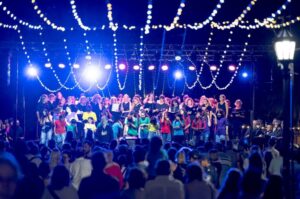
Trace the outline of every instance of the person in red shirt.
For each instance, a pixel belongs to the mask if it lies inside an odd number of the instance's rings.
[[[171,141],[171,126],[172,124],[169,117],[168,116],[168,112],[166,111],[165,110],[162,114],[160,121],[161,133],[162,136],[163,142],[170,141]]]
[[[66,123],[64,115],[60,115],[59,118],[59,120],[56,120],[54,124],[54,127],[55,139],[58,144],[64,143],[64,141],[66,137],[66,129],[67,123]]]
[[[196,145],[198,144],[202,135],[201,135],[203,131],[206,127],[206,121],[203,120],[203,118],[201,118],[201,113],[199,112],[197,112],[195,117],[192,122],[192,129],[194,134],[194,138],[195,144]]]
[[[124,178],[120,167],[117,163],[113,161],[113,152],[111,151],[107,151],[105,154],[106,161],[107,163],[105,169],[104,167],[104,172],[117,180],[119,184],[121,190],[123,188],[124,184]]]

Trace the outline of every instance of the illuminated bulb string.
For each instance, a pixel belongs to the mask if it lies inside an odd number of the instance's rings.
[[[276,11],[271,14],[270,15],[269,17],[265,18],[262,20],[258,20],[256,19],[254,20],[255,24],[245,25],[239,25],[239,28],[246,29],[256,29],[262,27],[267,27],[270,22],[274,21],[277,16],[282,14],[283,11],[286,10],[287,6],[291,3],[292,0],[286,0],[284,4],[279,7]]]
[[[239,24],[252,9],[252,7],[256,4],[257,0],[251,0],[251,1],[238,17],[231,22],[230,21],[228,25],[219,25],[219,23],[214,22],[213,21],[211,25],[213,28],[217,28],[222,30],[226,29],[230,29],[235,27],[239,25]]]
[[[59,26],[54,23],[46,17],[44,13],[40,10],[38,4],[37,6],[36,0],[32,0],[31,2],[35,11],[36,11],[36,13],[44,22],[45,23],[53,29],[56,30],[61,31],[65,31],[66,29],[65,27]]]
[[[181,14],[182,16],[182,12],[185,6],[185,0],[181,0],[179,7],[178,7],[176,15],[173,19],[172,23],[167,27],[166,26],[167,30],[169,30],[174,29],[177,25],[178,27],[178,22],[180,19]]]
[[[125,79],[123,85],[121,84],[119,75],[118,62],[118,56],[117,41],[117,37],[116,33],[118,28],[114,23],[113,20],[112,9],[112,5],[109,0],[108,2],[107,0],[107,19],[108,17],[109,26],[112,30],[113,32],[112,37],[113,35],[113,39],[114,57],[114,62],[116,73],[117,80],[118,86],[121,91],[125,89],[128,73],[128,65],[127,67],[127,71],[125,77]]]
[[[75,0],[70,0],[71,10],[72,8],[72,13],[74,18],[77,22],[80,27],[81,28],[86,31],[88,31],[92,29],[88,26],[84,25],[81,19],[78,14],[77,9],[76,3]]]
[[[245,41],[242,53],[240,55],[239,62],[233,75],[230,80],[228,84],[227,83],[224,87],[220,87],[217,83],[215,80],[215,85],[218,90],[226,90],[233,82],[238,73],[239,68],[243,65],[242,64],[243,58],[247,50],[248,42],[251,37],[251,34],[248,34],[247,37],[248,39]]]
[[[65,83],[62,83],[55,70],[52,65],[50,58],[48,55],[47,49],[44,41],[43,40],[43,35],[42,30],[39,34],[40,38],[41,38],[41,42],[43,49],[44,55],[47,60],[48,63],[50,63],[50,67],[49,67],[51,70],[54,76],[58,82],[59,85],[63,88],[67,90],[71,89],[70,88],[66,86],[65,86],[68,81],[71,74],[69,73],[65,81],[63,82]]]
[[[31,60],[30,55],[29,55],[23,39],[23,37],[20,29],[19,28],[16,30],[19,36],[19,37],[21,44],[23,52],[27,60],[28,65],[30,65],[31,67],[32,63],[31,65]],[[42,87],[49,92],[57,92],[63,88],[61,87],[60,87],[56,89],[51,89],[44,84],[41,80],[38,74],[37,73],[36,77]]]
[[[139,56],[139,83],[138,87],[140,92],[142,90],[142,86],[143,70],[143,59],[144,55],[143,48],[144,50],[143,36],[144,38],[143,31],[145,30],[141,29],[140,41]]]
[[[33,25],[26,21],[22,21],[24,20],[18,18],[14,13],[5,6],[4,7],[3,1],[0,0],[0,10],[2,7],[3,12],[13,20],[20,24],[21,25],[25,26],[31,29],[39,30],[43,29],[41,25]]]
[[[149,34],[150,32],[150,28],[152,27],[150,27],[152,19],[152,14],[153,4],[152,0],[148,0],[147,11],[147,18],[145,28],[145,34]]]
[[[5,23],[0,22],[0,27],[6,29],[10,29],[17,30],[18,29],[18,25],[5,24]]]

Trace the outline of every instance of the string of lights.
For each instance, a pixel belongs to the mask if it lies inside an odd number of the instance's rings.
[[[2,3],[4,2],[0,0],[0,10],[2,7],[2,11],[14,21],[15,21],[20,24],[20,25],[25,26],[31,29],[39,30],[43,29],[41,25],[33,25],[26,21],[24,21],[21,19],[20,19],[10,10]]]
[[[40,33],[39,31],[39,35],[41,39],[41,42],[45,58],[46,58],[47,62],[45,65],[47,68],[50,68],[53,74],[59,85],[63,88],[67,90],[69,90],[73,87],[67,87],[66,84],[68,82],[70,75],[71,74],[69,74],[64,82],[65,83],[62,83],[56,72],[57,71],[53,68],[50,57],[48,55],[47,48],[45,42],[44,40],[43,42],[43,32],[41,31]],[[60,65],[59,63],[60,68],[64,68],[65,66],[65,65],[61,63]]]
[[[56,30],[61,31],[65,31],[66,29],[65,27],[59,26],[54,23],[46,17],[46,16],[39,7],[36,2],[36,0],[32,0],[31,2],[36,13],[44,22],[45,23],[53,29]]]
[[[175,28],[175,27],[178,23],[179,19],[180,21],[180,17],[182,14],[182,12],[185,6],[185,0],[181,0],[179,7],[178,7],[176,15],[173,19],[172,23],[167,27],[166,26],[167,30],[171,30]]]
[[[142,90],[142,86],[143,70],[143,63],[144,51],[143,53],[144,45],[143,40],[144,36],[143,34],[144,30],[142,28],[141,30],[140,41],[139,56],[139,83],[138,87],[140,92]]]
[[[211,23],[211,27],[214,28],[221,29],[221,30],[234,28],[235,27],[239,25],[239,24],[246,16],[252,9],[255,4],[256,4],[257,0],[251,0],[251,1],[238,17],[231,22],[228,22],[230,23],[224,25],[220,25],[220,23],[214,22]]]
[[[5,23],[0,22],[0,27],[6,29],[10,29],[17,30],[18,29],[18,25],[5,24]]]
[[[146,24],[144,30],[145,30],[145,34],[149,34],[150,32],[150,28],[152,27],[150,27],[152,19],[152,14],[153,4],[152,0],[148,0],[147,11],[147,17]]]
[[[83,24],[82,20],[79,16],[77,10],[77,8],[75,0],[71,0],[69,1],[71,6],[72,12],[74,18],[77,22],[77,23],[80,27],[82,29],[86,31],[89,31],[93,28],[90,28],[90,27]]]
[[[227,83],[224,87],[220,87],[217,83],[216,80],[214,83],[217,89],[220,90],[226,90],[233,82],[235,78],[238,74],[239,68],[243,66],[242,65],[243,57],[244,57],[247,50],[248,42],[248,41],[251,37],[251,34],[248,34],[247,37],[248,38],[244,43],[243,51],[240,55],[239,61],[237,67],[236,66],[235,71],[230,80],[229,83]]]

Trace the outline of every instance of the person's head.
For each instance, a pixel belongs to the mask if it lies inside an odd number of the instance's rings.
[[[269,132],[273,130],[273,125],[271,124],[267,124],[266,127],[266,131]]]
[[[241,108],[242,106],[242,101],[239,99],[238,98],[235,102],[235,104],[234,104],[236,108]]]
[[[124,94],[123,98],[123,102],[127,103],[128,102],[130,101],[129,95],[128,94]]]
[[[63,96],[61,92],[57,92],[56,97],[58,98],[56,99],[60,99],[59,100],[63,98]]]
[[[112,163],[113,161],[114,155],[112,150],[108,150],[103,154],[105,155],[106,163]]]
[[[86,105],[88,101],[88,98],[87,100],[86,95],[85,97],[84,95],[80,97],[79,102],[81,105]]]
[[[52,103],[56,100],[56,95],[55,95],[52,93],[50,93],[49,96],[49,102]]]
[[[181,119],[181,115],[177,114],[176,113],[175,119],[178,121],[182,120]]]
[[[166,176],[170,175],[171,171],[170,164],[168,160],[158,160],[156,163],[155,169],[156,173],[156,176]]]
[[[220,102],[225,102],[226,98],[227,97],[223,94],[222,93],[219,97]]]
[[[189,183],[195,180],[202,181],[203,181],[203,173],[201,168],[198,164],[194,163],[190,164],[187,168],[186,172],[187,178],[188,183]]]
[[[8,199],[13,198],[17,185],[18,180],[22,177],[21,171],[19,165],[16,160],[14,156],[12,154],[5,152],[1,152],[0,155],[0,198],[3,199]]]
[[[62,113],[59,117],[59,119],[60,121],[64,121],[65,119],[64,113],[63,115]]]
[[[51,179],[50,187],[55,190],[60,190],[64,188],[64,187],[68,187],[70,182],[70,176],[68,171],[65,166],[61,165],[59,165],[55,167],[52,174]]]
[[[164,103],[165,101],[165,96],[164,95],[160,95],[159,97],[159,101],[160,103]]]
[[[65,109],[67,114],[70,114],[72,112],[70,107],[67,106],[66,109]]]
[[[171,105],[174,107],[178,107],[179,105],[178,100],[175,98],[173,98],[171,102]]]
[[[194,102],[192,98],[188,98],[187,101],[187,105],[192,107],[193,105],[194,107]]]
[[[140,117],[143,118],[145,118],[146,115],[144,111],[141,111],[140,113]]]
[[[47,95],[45,94],[43,94],[40,99],[43,104],[44,104],[48,103],[49,99]]]
[[[103,152],[99,151],[95,152],[94,153],[92,156],[91,161],[93,169],[93,171],[97,172],[98,173],[103,173],[103,169],[105,168],[106,164],[106,160]]]
[[[154,153],[156,153],[160,151],[162,146],[162,139],[160,137],[156,136],[155,136],[151,138],[150,145],[150,151]]]
[[[84,140],[83,149],[85,155],[86,155],[90,153],[92,148],[92,143],[90,141],[86,140],[85,142]]]
[[[249,165],[248,170],[250,170],[255,173],[262,174],[263,172],[263,168],[264,164],[263,159],[259,153],[260,152],[254,152],[250,155],[249,160]]]
[[[129,189],[134,190],[138,190],[144,188],[146,180],[144,173],[139,169],[137,168],[133,168],[129,170],[129,174],[128,175],[127,180],[129,187]]]
[[[186,164],[186,155],[184,150],[179,150],[176,154],[176,162],[179,164]]]
[[[145,149],[140,148],[136,148],[136,149],[133,153],[133,159],[135,163],[137,163],[145,161],[145,158],[146,154],[144,150]]]
[[[170,147],[167,152],[168,153],[168,157],[170,161],[175,162],[176,162],[176,158],[177,152],[176,148],[172,147]]]
[[[241,171],[235,168],[231,168],[227,173],[225,178],[221,187],[221,192],[232,193],[238,193],[239,191],[241,181],[242,177],[242,175]]]
[[[93,124],[94,123],[94,119],[91,117],[88,118],[88,123],[91,124]]]
[[[62,157],[64,165],[65,164],[70,163],[71,157],[72,159],[71,155],[71,151],[67,150],[64,150],[62,153]]]
[[[59,105],[62,107],[65,105],[66,101],[64,97],[62,97],[59,101]]]

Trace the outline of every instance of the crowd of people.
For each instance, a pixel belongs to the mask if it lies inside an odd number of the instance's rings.
[[[282,174],[283,160],[280,152],[282,148],[281,137],[281,121],[274,119],[273,123],[263,124],[261,120],[254,120],[251,126],[247,126],[245,119],[245,112],[242,107],[242,101],[238,99],[234,104],[234,108],[230,108],[230,103],[224,95],[220,95],[219,101],[203,96],[198,100],[185,96],[181,99],[177,97],[171,99],[160,95],[157,100],[152,93],[143,99],[137,95],[131,100],[128,95],[108,98],[103,98],[99,95],[94,95],[91,99],[83,95],[77,101],[74,96],[69,96],[66,101],[61,93],[56,94],[42,95],[37,107],[37,117],[39,125],[40,135],[40,140],[29,141],[24,139],[24,132],[19,122],[11,119],[0,123],[1,130],[0,151],[0,199],[26,198],[37,199],[62,199],[66,198],[93,199],[103,198],[138,199],[159,198],[197,199],[229,199],[284,198]]]

